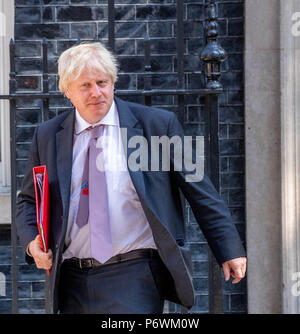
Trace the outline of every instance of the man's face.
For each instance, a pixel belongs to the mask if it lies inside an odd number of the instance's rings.
[[[91,124],[99,122],[108,112],[112,104],[114,96],[114,85],[110,76],[100,71],[98,72],[91,72],[86,68],[78,78],[78,79],[71,82],[65,94],[69,98],[80,114],[85,120]]]

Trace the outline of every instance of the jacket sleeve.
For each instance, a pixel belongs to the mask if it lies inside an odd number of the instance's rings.
[[[187,178],[193,173],[185,168],[187,162],[191,159],[195,163],[195,150],[188,151],[182,148],[182,168],[174,168],[174,155],[171,151],[171,161],[172,167],[171,174],[174,181],[181,190],[189,203],[197,221],[219,265],[231,259],[243,256],[247,256],[238,232],[232,220],[230,212],[204,171],[202,173],[202,179],[192,182]],[[182,144],[184,141],[184,132],[176,116],[173,113],[169,122],[168,131],[169,139],[173,136],[180,136]]]
[[[37,142],[38,128],[36,128],[33,137],[26,168],[24,178],[22,184],[21,190],[17,197],[16,222],[16,227],[18,236],[22,247],[25,253],[25,259],[28,264],[32,264],[34,262],[33,258],[28,255],[26,251],[28,244],[37,236],[38,232],[36,217],[36,211],[35,196],[33,176],[33,167],[40,165]]]

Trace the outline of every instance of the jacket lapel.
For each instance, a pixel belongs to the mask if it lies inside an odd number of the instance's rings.
[[[70,193],[72,166],[72,159],[75,113],[73,109],[61,124],[61,129],[57,132],[56,137],[57,161],[57,170],[63,207],[64,216],[65,220],[68,216]],[[135,136],[143,136],[143,130],[138,121],[131,111],[126,102],[116,97],[115,100],[117,107],[119,116],[120,126],[122,129],[126,129],[126,136],[123,137],[123,146],[127,160],[127,165],[130,176],[138,195],[141,200],[145,200],[145,187],[143,173],[141,170],[133,171],[128,167],[128,159],[131,153],[135,151],[135,148],[128,148],[128,141]]]
[[[128,166],[129,173],[138,195],[143,209],[152,230],[154,239],[158,250],[162,259],[167,263],[169,262],[171,257],[176,258],[175,252],[179,255],[176,257],[183,261],[183,258],[178,247],[174,244],[174,240],[166,227],[160,218],[160,215],[152,204],[151,198],[147,197],[145,190],[145,186],[143,173],[141,170],[133,171]],[[135,148],[128,148],[128,141],[134,136],[143,136],[144,133],[141,125],[134,115],[125,101],[115,98],[115,101],[117,105],[119,115],[120,127],[127,129],[127,139],[123,138],[124,151],[127,152],[127,167],[128,165],[128,158]]]
[[[123,136],[122,140],[125,153],[127,160],[127,165],[130,176],[134,186],[140,199],[143,200],[145,197],[145,189],[143,173],[141,170],[133,171],[129,168],[128,163],[128,159],[131,154],[136,149],[128,147],[128,143],[131,138],[135,136],[143,136],[143,130],[140,125],[140,124],[130,109],[127,103],[119,98],[115,97],[115,101],[117,106],[119,116],[120,128],[124,130],[126,128],[125,136],[122,131]]]
[[[56,134],[57,163],[57,171],[60,189],[63,207],[64,221],[68,216],[70,194],[71,177],[72,171],[72,161],[74,124],[75,114],[73,109],[61,124],[61,128]]]

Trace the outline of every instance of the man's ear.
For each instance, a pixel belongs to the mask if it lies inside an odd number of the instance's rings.
[[[70,99],[69,95],[69,91],[67,88],[64,93],[65,96],[69,99]]]

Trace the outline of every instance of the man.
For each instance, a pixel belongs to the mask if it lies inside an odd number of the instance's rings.
[[[38,268],[51,269],[51,289],[53,297],[53,311],[63,313],[162,313],[164,300],[170,300],[190,308],[194,301],[190,257],[184,237],[184,229],[180,190],[188,200],[199,224],[218,262],[223,268],[226,281],[233,275],[236,284],[245,276],[246,264],[245,252],[228,210],[206,176],[198,182],[187,182],[185,169],[176,168],[173,155],[170,154],[170,171],[132,168],[128,161],[134,149],[127,143],[133,138],[144,138],[148,144],[153,136],[162,136],[184,138],[182,128],[173,113],[124,101],[114,96],[114,85],[117,78],[117,68],[115,59],[111,53],[99,43],[77,45],[67,50],[60,56],[58,69],[60,78],[59,87],[76,109],[60,115],[38,126],[34,134],[30,154],[21,192],[18,197],[17,227],[20,240],[26,252],[27,263],[36,263]],[[50,250],[44,254],[36,225],[35,201],[32,168],[39,165],[47,165],[50,190],[51,222]],[[155,157],[149,152],[148,166]]]

